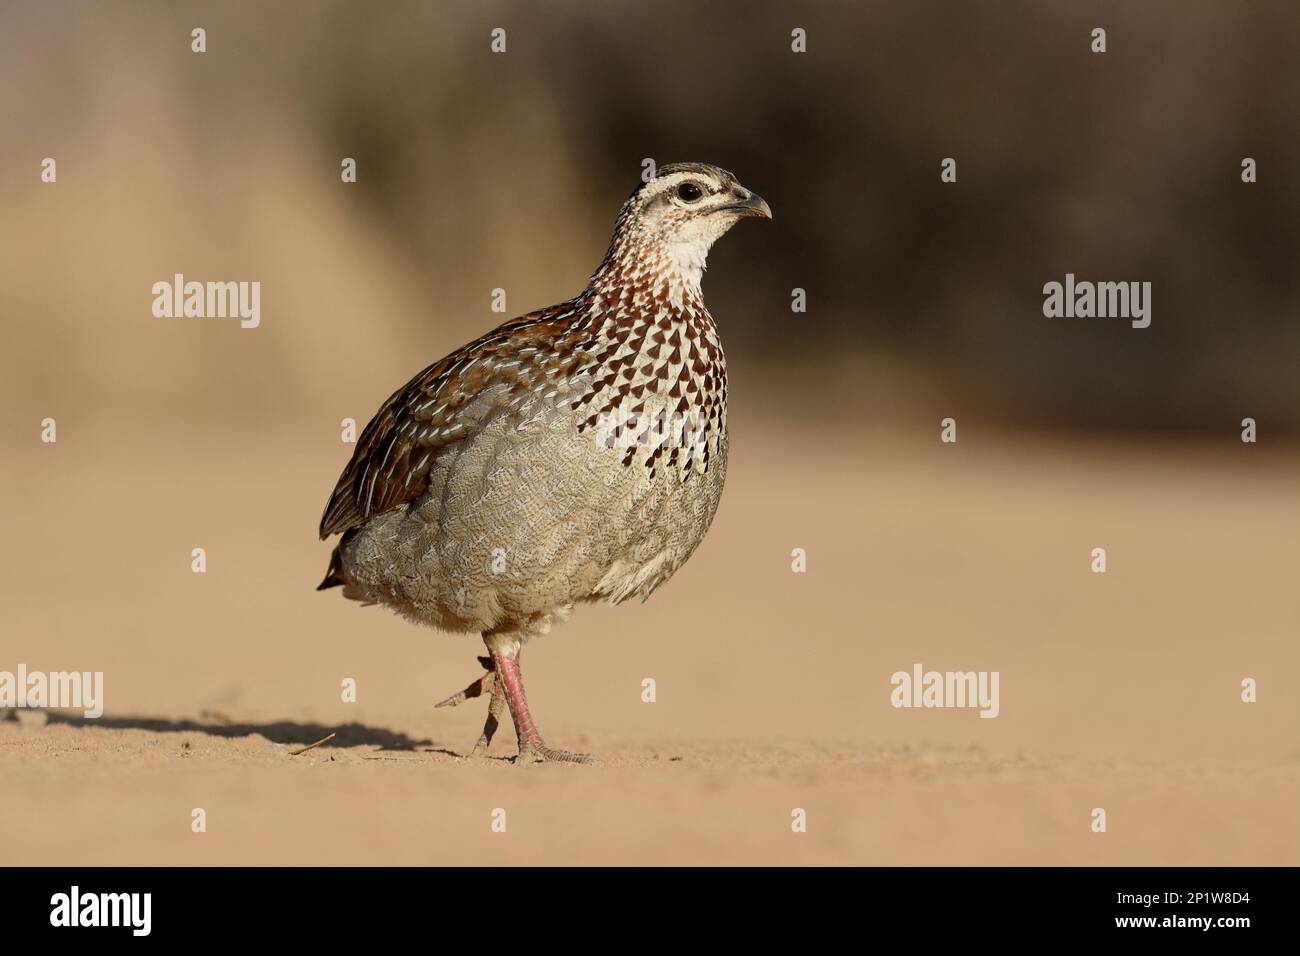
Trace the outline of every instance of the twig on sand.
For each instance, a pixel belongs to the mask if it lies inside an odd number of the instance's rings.
[[[289,752],[289,756],[297,756],[313,749],[327,742],[336,736],[336,731],[331,733],[317,741],[299,749]]]

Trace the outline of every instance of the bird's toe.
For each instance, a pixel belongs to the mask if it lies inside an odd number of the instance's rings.
[[[525,766],[537,763],[551,762],[566,763],[588,764],[596,762],[596,758],[592,755],[550,748],[539,742],[524,743],[521,747],[515,762],[517,766]]]

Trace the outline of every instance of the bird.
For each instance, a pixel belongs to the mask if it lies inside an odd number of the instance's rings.
[[[527,704],[520,663],[523,645],[565,620],[577,603],[648,598],[682,566],[701,543],[719,507],[727,466],[727,370],[717,325],[703,302],[701,283],[713,243],[744,217],[773,218],[769,204],[721,167],[703,163],[671,163],[646,174],[619,210],[606,254],[580,294],[566,301],[511,319],[424,369],[387,399],[366,426],[323,511],[320,539],[340,535],[319,590],[340,586],[345,598],[386,606],[419,625],[481,635],[488,654],[477,659],[485,672],[438,708],[489,695],[488,716],[470,756],[485,756],[507,709],[517,737],[517,764],[591,761],[589,755],[548,747]]]

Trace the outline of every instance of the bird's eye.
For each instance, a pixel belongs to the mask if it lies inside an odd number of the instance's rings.
[[[677,194],[679,198],[686,202],[692,203],[697,201],[703,196],[703,191],[699,184],[692,182],[684,182],[677,187]]]

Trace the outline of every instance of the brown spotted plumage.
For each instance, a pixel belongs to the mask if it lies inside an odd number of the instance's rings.
[[[700,285],[708,249],[739,217],[772,215],[765,202],[739,185],[729,172],[703,164],[666,165],[623,204],[608,252],[584,291],[569,301],[513,319],[429,367],[387,400],[363,432],[321,518],[321,537],[342,534],[321,589],[341,584],[347,597],[389,606],[422,624],[481,633],[489,651],[486,674],[444,705],[490,692],[489,718],[475,752],[486,750],[503,707],[511,709],[523,761],[582,758],[546,748],[528,711],[517,661],[522,644],[564,618],[579,601],[648,596],[680,567],[698,545],[717,510],[726,468],[726,366],[716,326],[702,300]]]

